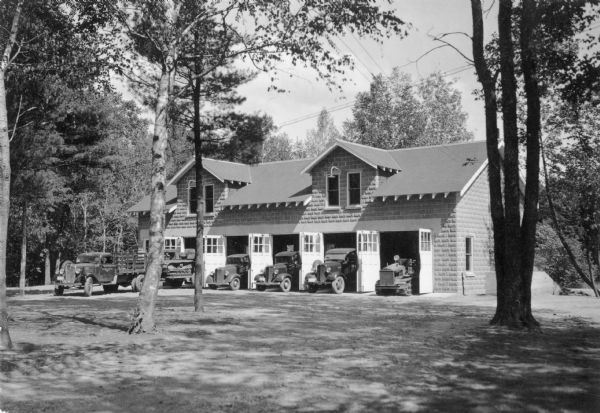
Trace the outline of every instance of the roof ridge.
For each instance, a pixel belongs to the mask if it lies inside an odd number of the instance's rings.
[[[388,151],[398,152],[396,151],[401,151],[418,149],[431,148],[435,148],[461,145],[485,142],[485,140],[471,140],[473,141],[461,142],[455,142],[443,144],[433,145],[424,145],[412,147],[403,148],[391,149]]]
[[[349,144],[358,146],[366,148],[373,150],[377,150],[385,152],[389,152],[390,150],[367,145],[355,142],[343,140],[341,139],[336,139],[336,141],[343,143],[349,143]]]
[[[281,163],[299,161],[309,161],[314,159],[316,158],[303,158],[299,159],[292,159],[286,160],[272,161],[262,162],[255,164],[249,166],[253,167],[268,164]]]

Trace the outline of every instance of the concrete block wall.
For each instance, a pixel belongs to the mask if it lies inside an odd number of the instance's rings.
[[[457,225],[457,261],[458,267],[457,276],[459,284],[459,292],[467,294],[483,294],[490,291],[489,286],[495,284],[495,277],[493,253],[493,236],[490,212],[490,202],[487,169],[482,172],[459,202],[456,209]],[[466,272],[465,238],[469,236],[473,237],[473,271]]]

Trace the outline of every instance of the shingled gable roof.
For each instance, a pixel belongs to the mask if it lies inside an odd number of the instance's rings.
[[[309,163],[301,172],[304,173],[308,173],[328,155],[338,147],[343,149],[374,168],[378,168],[388,169],[396,171],[401,168],[396,161],[387,150],[371,147],[351,142],[340,140],[335,140],[335,142],[331,145],[322,153]]]
[[[373,193],[373,197],[405,196],[431,194],[447,194],[455,191],[462,195],[485,168],[487,164],[486,141],[477,141],[472,142],[394,150],[388,151],[401,168],[401,171],[390,177],[378,188]]]
[[[222,182],[227,181],[247,183],[252,182],[251,178],[250,167],[249,165],[227,161],[208,158],[203,158],[202,163],[203,169],[214,176]],[[175,184],[193,168],[196,160],[192,159],[185,165],[169,180],[168,185]]]
[[[177,205],[177,187],[174,185],[169,185],[166,190],[165,197],[165,212],[172,212]],[[132,213],[141,212],[145,212],[150,211],[150,201],[151,195],[148,195],[143,198],[137,203],[126,211]]]
[[[310,202],[312,191],[312,179],[310,175],[301,172],[312,159],[297,160],[281,161],[264,163],[250,166],[251,173],[253,180],[251,184],[233,191],[223,203],[223,205],[229,207],[246,205],[277,204],[306,204]]]

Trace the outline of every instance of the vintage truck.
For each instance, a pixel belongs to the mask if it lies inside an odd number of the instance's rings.
[[[392,294],[411,295],[412,291],[412,278],[414,274],[415,260],[407,258],[400,258],[397,254],[394,258],[394,262],[380,270],[379,279],[375,285],[375,290],[377,295],[387,295]]]
[[[223,267],[219,267],[209,274],[206,280],[208,287],[212,289],[217,289],[220,287],[228,287],[232,290],[238,290],[241,288],[246,288],[248,284],[248,276],[250,269],[250,259],[248,254],[234,254],[228,256],[226,259],[226,265]]]
[[[325,288],[331,288],[332,292],[339,294],[343,293],[346,287],[352,288],[356,283],[356,278],[359,265],[356,250],[353,248],[337,248],[326,251],[323,264],[318,261],[314,263],[312,271],[306,275],[304,284],[309,293],[315,293],[318,289]]]
[[[140,275],[144,274],[146,266],[146,254],[138,252],[127,254],[114,255],[110,253],[98,252],[90,252],[77,255],[75,263],[67,260],[63,263],[55,280],[55,294],[60,296],[68,288],[83,288],[85,296],[91,296],[94,285],[101,285],[106,293],[116,292],[119,285],[125,286],[142,287],[138,283]]]
[[[298,289],[299,274],[301,267],[301,259],[298,251],[283,251],[275,255],[274,265],[267,266],[262,273],[257,275],[254,280],[258,291],[264,291],[268,288],[279,287],[283,292],[287,292]]]
[[[183,238],[179,237],[165,237],[164,242],[164,258],[163,269],[161,274],[161,278],[163,285],[176,288],[181,287],[184,283],[193,283],[194,271],[194,263],[195,253],[194,249],[185,249],[184,246]]]

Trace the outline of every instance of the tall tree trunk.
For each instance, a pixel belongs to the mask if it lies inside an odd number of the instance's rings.
[[[165,218],[164,214],[165,202],[166,168],[166,150],[168,139],[167,114],[171,89],[175,79],[175,63],[177,59],[175,48],[171,45],[166,59],[166,63],[163,67],[159,83],[156,105],[152,151],[152,184],[150,219],[150,245],[148,255],[148,260],[142,289],[139,295],[137,303],[129,333],[151,332],[155,329],[154,312],[158,292],[164,254],[164,234]]]
[[[27,201],[24,201],[22,210],[21,225],[21,252],[20,267],[19,286],[21,295],[25,295],[26,275],[26,270],[27,248]]]
[[[12,348],[12,343],[9,332],[7,300],[6,295],[6,255],[8,222],[10,202],[10,181],[11,177],[10,160],[10,148],[6,101],[5,78],[5,74],[9,64],[12,52],[12,48],[16,41],[20,16],[24,0],[19,0],[16,6],[12,21],[10,34],[0,61],[0,349]]]
[[[45,248],[44,251],[45,252],[44,261],[45,265],[44,266],[44,275],[45,273],[44,281],[44,285],[50,285],[51,283],[51,261],[50,252],[49,248]]]
[[[57,255],[57,257],[55,263],[55,271],[54,273],[55,275],[59,273],[60,269],[61,260],[62,254],[60,250]]]
[[[526,138],[527,155],[526,162],[526,183],[522,225],[521,230],[521,265],[520,274],[522,286],[521,291],[521,310],[520,319],[527,328],[540,325],[532,315],[531,306],[531,286],[535,255],[536,229],[538,217],[540,159],[541,120],[540,96],[537,73],[537,60],[533,45],[533,32],[537,19],[537,12],[534,0],[524,0],[520,28],[521,67],[524,79],[524,87],[527,103]]]
[[[193,94],[194,116],[193,124],[194,129],[195,171],[197,208],[196,209],[196,235],[194,273],[195,271],[194,284],[194,310],[204,312],[202,294],[202,290],[204,283],[203,240],[204,228],[204,200],[202,174],[203,169],[202,158],[202,146],[200,126],[200,110],[201,88],[201,80],[200,75],[202,72],[201,62],[196,58],[194,70],[196,78],[192,80],[193,86]],[[195,42],[196,48],[198,47],[199,37],[196,31],[195,36]]]
[[[520,274],[521,266],[521,251],[520,238],[521,234],[519,156],[519,145],[517,119],[517,87],[514,64],[514,52],[512,34],[512,0],[500,0],[498,21],[502,99],[502,108],[505,150],[504,155],[504,179],[505,241],[503,246],[495,246],[495,248],[504,248],[504,279],[498,291],[498,301],[502,303],[498,308],[491,324],[503,325],[517,328],[522,326],[521,317],[522,310],[521,291],[523,287]]]
[[[482,8],[480,0],[471,0],[473,25],[473,36],[472,41],[474,62],[478,79],[482,86],[484,92],[485,104],[486,134],[486,145],[488,160],[488,180],[490,195],[490,203],[494,243],[494,261],[496,277],[497,291],[500,292],[503,288],[505,282],[504,249],[505,238],[504,225],[505,218],[501,184],[502,164],[499,149],[499,136],[497,120],[498,105],[494,78],[485,59],[484,50],[484,29]],[[497,312],[504,312],[504,302],[497,292]]]

